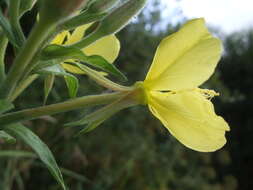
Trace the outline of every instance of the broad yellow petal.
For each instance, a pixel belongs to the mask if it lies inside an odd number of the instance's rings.
[[[118,56],[120,49],[120,43],[118,39],[117,39],[115,35],[109,35],[101,39],[90,45],[84,49],[83,50],[86,55],[99,55],[106,59],[109,63],[113,63]]]
[[[78,74],[85,74],[85,72],[76,66],[66,63],[63,63],[61,64],[63,68],[67,71],[71,73]],[[72,62],[76,61],[74,60],[70,61]]]
[[[70,36],[70,33],[68,31],[64,31],[62,32],[57,35],[56,36],[51,42],[51,44],[55,44],[59,45],[63,44],[64,40]]]
[[[110,35],[108,36],[107,36],[98,40],[92,44],[85,48],[83,50],[84,53],[89,56],[94,55],[99,55],[106,59],[108,62],[113,63],[118,56],[120,49],[120,43],[118,39],[117,39],[115,35]],[[75,43],[81,40],[84,36],[84,34],[86,30],[90,25],[91,24],[87,24],[76,28],[68,39],[65,44],[67,45]]]
[[[85,34],[86,29],[88,29],[91,24],[88,24],[84,25],[77,27],[69,37],[65,44],[67,45],[75,43],[79,41],[84,37],[84,32]]]
[[[212,74],[220,58],[222,49],[221,42],[216,38],[215,38],[209,33],[207,28],[206,28],[204,19],[196,19],[186,23],[179,31],[168,37],[163,40],[159,46],[152,64],[145,81],[146,86],[153,90],[176,90],[194,88],[200,85],[208,79]]]
[[[151,92],[148,97],[149,107],[151,111],[163,124],[170,132],[173,136],[186,146],[194,150],[204,152],[210,152],[219,149],[226,143],[225,132],[229,130],[228,124],[224,121],[222,117],[216,115],[212,103],[203,96],[199,91],[195,90],[188,90],[186,91],[180,91],[177,93],[171,93]]]

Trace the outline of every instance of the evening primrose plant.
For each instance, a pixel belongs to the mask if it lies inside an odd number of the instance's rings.
[[[46,145],[29,129],[22,124],[23,121],[35,119],[44,116],[93,106],[100,107],[92,113],[88,114],[83,118],[66,124],[66,126],[83,126],[81,133],[92,131],[116,113],[123,109],[139,105],[147,106],[153,115],[158,118],[161,122],[176,139],[190,149],[202,152],[211,152],[221,148],[226,143],[225,132],[229,131],[229,127],[222,117],[216,115],[211,99],[219,94],[212,90],[199,88],[213,73],[221,55],[222,47],[220,40],[212,36],[206,27],[204,19],[196,19],[189,21],[177,32],[165,38],[158,47],[152,64],[144,81],[139,81],[131,86],[124,86],[109,79],[111,75],[122,81],[126,80],[125,75],[117,69],[113,63],[119,54],[120,44],[115,34],[127,24],[146,4],[146,0],[129,0],[123,3],[118,0],[37,0],[6,0],[7,16],[0,11],[0,23],[1,27],[0,36],[0,123],[0,137],[8,142],[17,138],[23,141],[33,149],[63,189],[66,189],[61,172],[52,154]],[[15,100],[25,89],[39,78],[44,79],[44,99],[43,106],[15,111]],[[57,76],[63,77],[66,82],[70,96],[70,100],[49,105],[45,105]],[[79,85],[78,74],[85,74],[96,83],[109,90],[105,93],[80,97],[76,97]],[[19,20],[25,12],[33,8],[34,3],[38,3],[40,17],[32,30],[31,34],[26,38],[20,25]],[[4,62],[5,51],[8,44],[12,45],[15,52],[15,59],[7,73]]]

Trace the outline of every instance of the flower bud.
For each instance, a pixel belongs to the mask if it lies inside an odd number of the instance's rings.
[[[145,5],[147,1],[148,0],[129,0],[129,1],[113,11],[106,17],[102,20],[99,27],[97,32],[101,32],[105,35],[107,35],[115,33],[122,29],[130,20],[140,12]]]
[[[40,13],[41,19],[45,19],[50,20],[54,22],[56,22],[60,20],[64,20],[73,14],[78,10],[85,6],[88,2],[88,0],[41,0],[40,3],[41,1]]]
[[[94,13],[103,13],[109,11],[115,4],[119,2],[119,0],[96,0],[90,5],[89,10],[89,12]]]
[[[72,45],[72,47],[79,48],[83,48],[93,43],[99,39],[108,35],[116,33],[124,27],[130,20],[132,18],[140,12],[145,5],[147,1],[148,0],[130,0],[126,2],[126,3],[119,7],[115,9],[105,17],[102,21],[95,23],[88,29],[87,29],[85,34],[87,37],[82,39],[82,40]]]

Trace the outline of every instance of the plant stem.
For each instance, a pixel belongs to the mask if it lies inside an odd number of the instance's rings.
[[[39,77],[39,75],[38,74],[34,74],[32,75],[31,75],[27,77],[19,83],[19,84],[13,93],[10,97],[9,100],[12,102],[31,84],[31,83]]]
[[[0,98],[9,99],[9,98],[15,89],[18,82],[21,78],[26,67],[32,59],[33,57],[36,53],[38,49],[44,41],[47,36],[55,29],[55,24],[47,22],[47,21],[41,19],[38,23],[34,28],[31,34],[23,47],[14,61],[13,65],[4,82],[0,89]]]
[[[105,104],[110,103],[126,95],[126,93],[120,93],[116,92],[118,93],[110,93],[99,95],[92,95],[78,98],[64,102],[35,108],[29,109],[7,114],[0,116],[0,126],[4,125],[18,122],[22,121],[35,119],[42,116],[51,115],[59,113],[65,112],[90,106]]]
[[[19,18],[19,13],[20,5],[21,1],[19,0],[10,0],[9,14],[10,18],[10,23],[11,25],[16,38],[20,46],[21,45],[26,41],[24,34],[20,25]]]
[[[6,76],[5,75],[5,64],[4,60],[5,56],[5,52],[8,44],[8,39],[3,33],[1,34],[0,35],[0,85],[2,82],[2,80],[3,82]]]

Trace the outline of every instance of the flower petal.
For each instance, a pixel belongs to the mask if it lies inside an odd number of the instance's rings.
[[[86,29],[88,29],[91,24],[84,24],[86,25],[82,25],[76,28],[73,32],[69,37],[65,44],[67,45],[75,43],[79,41],[84,37],[84,32],[85,34]]]
[[[108,36],[107,36],[98,40],[92,44],[85,48],[83,50],[84,53],[89,56],[92,55],[99,55],[106,59],[108,62],[113,63],[118,56],[120,49],[120,43],[118,39],[117,39],[115,35],[110,35]],[[79,41],[82,39],[86,29],[91,25],[89,24],[88,24],[81,26],[77,27],[68,39],[66,43],[65,44],[67,45],[78,42]]]
[[[183,144],[188,147],[194,150],[204,152],[209,152],[214,151],[222,147],[226,143],[225,132],[229,130],[229,127],[222,117],[216,115],[212,103],[203,96],[199,91],[195,90],[189,90],[185,91],[181,91],[175,94],[171,93],[151,92],[149,95],[149,107],[151,111],[163,124],[171,133],[176,138]]]
[[[98,40],[92,44],[82,50],[87,56],[96,55],[102,56],[104,58],[109,62],[112,63],[114,62],[118,55],[120,50],[120,43],[118,39],[117,39],[115,35],[110,35],[105,37]],[[69,37],[65,44],[67,45],[75,43],[79,41],[83,38],[85,32],[91,24],[88,24],[77,27]],[[66,63],[62,63],[63,67],[68,71],[77,74],[85,74],[85,72],[84,72],[77,67]],[[69,60],[68,60],[68,62],[73,62]],[[107,75],[104,72],[103,75]]]
[[[63,44],[64,40],[71,35],[70,34],[68,31],[64,31],[62,32],[57,35],[56,36],[51,42],[51,44],[55,44],[59,45]]]
[[[63,68],[67,71],[71,73],[78,74],[83,75],[81,74],[86,74],[86,73],[76,66],[66,63],[63,63],[61,64]],[[75,60],[70,60],[72,61],[67,61],[70,62],[75,62]]]
[[[109,63],[113,63],[118,56],[120,49],[120,43],[118,39],[117,39],[115,35],[110,35],[100,39],[94,43],[83,49],[84,53],[89,56],[90,55],[99,55],[106,59]]]
[[[163,40],[159,46],[152,64],[145,81],[146,86],[153,90],[179,90],[187,88],[194,88],[200,85],[208,79],[212,74],[220,58],[222,49],[221,43],[219,39],[215,38],[209,33],[207,28],[206,28],[204,19],[196,19],[186,23],[179,31],[168,37]]]

